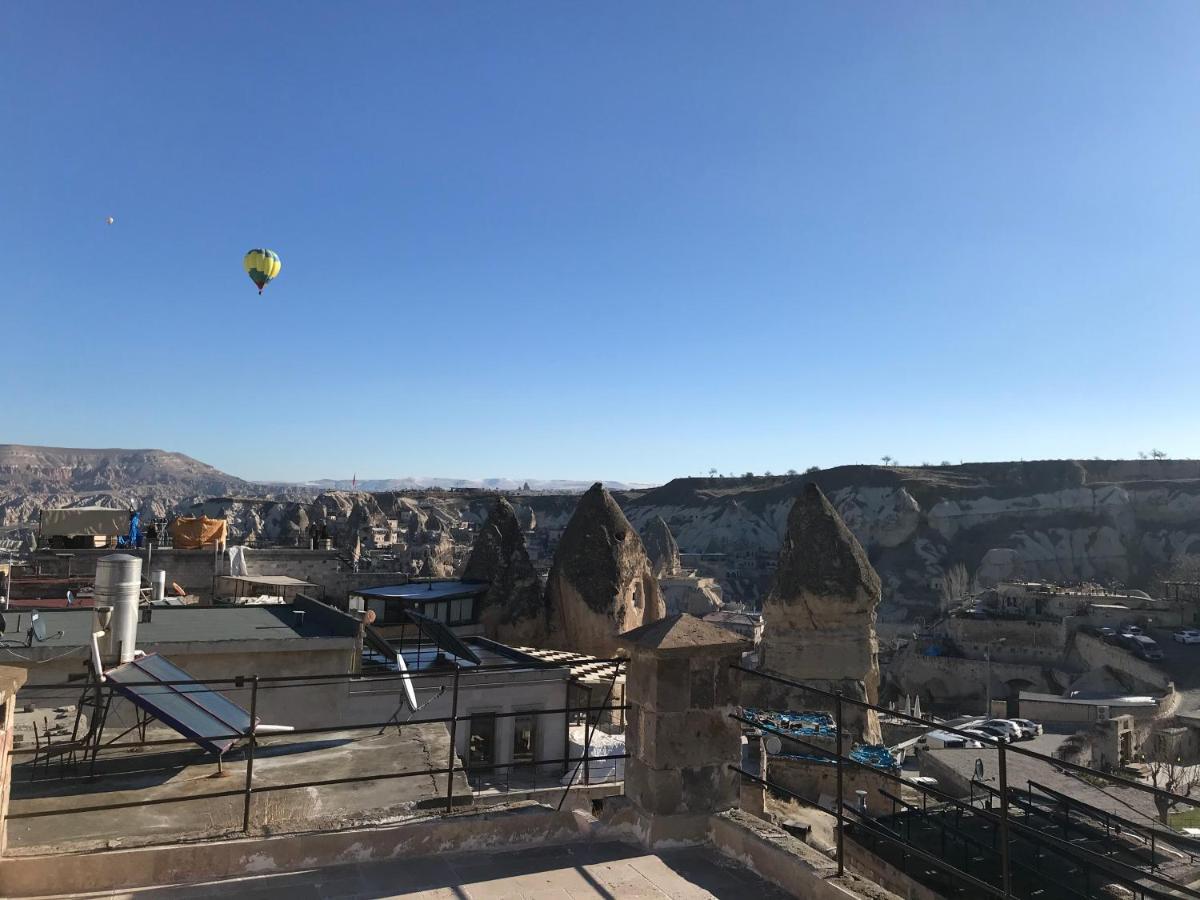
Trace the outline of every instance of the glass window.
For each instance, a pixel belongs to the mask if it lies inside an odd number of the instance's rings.
[[[469,768],[492,765],[494,758],[495,716],[491,715],[471,716],[470,723],[468,763]]]
[[[473,621],[473,612],[474,598],[464,598],[462,601],[462,614],[461,623],[468,623]]]
[[[516,717],[515,722],[513,752],[512,758],[514,762],[531,762],[535,759],[536,719],[534,715]]]
[[[445,623],[448,621],[447,617],[448,613],[447,608],[447,603],[443,602],[438,603],[433,605],[432,618],[440,622]]]

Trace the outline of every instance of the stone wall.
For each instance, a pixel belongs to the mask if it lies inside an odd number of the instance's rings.
[[[837,768],[834,763],[787,756],[770,756],[767,765],[767,780],[814,803],[824,798],[830,801],[837,796]],[[867,769],[853,763],[845,763],[843,771],[843,801],[848,805],[857,804],[856,790],[866,790],[868,808],[877,810],[884,801],[878,790],[883,789],[895,793],[900,786],[877,770]]]
[[[920,695],[923,705],[931,701],[940,708],[959,705],[965,713],[982,709],[986,694],[987,662],[983,659],[942,656],[927,656],[912,652],[901,652],[894,655],[884,669],[885,681],[902,695]],[[1056,694],[1062,694],[1074,676],[1064,670],[1033,664],[1004,663],[993,660],[991,666],[992,698],[1006,698],[1010,692],[1010,682],[1016,682],[1020,690]]]
[[[1173,684],[1166,673],[1151,663],[1140,659],[1124,649],[1108,643],[1092,635],[1077,631],[1074,643],[1074,653],[1087,668],[1108,667],[1156,689],[1167,691],[1173,690]]]
[[[991,655],[994,662],[1027,663],[1042,665],[1061,666],[1070,633],[1068,627],[1064,622],[1013,620],[979,620],[955,617],[946,621],[946,633],[958,646],[966,656],[984,659],[987,645],[991,644]],[[995,643],[1003,639],[1004,643]]]

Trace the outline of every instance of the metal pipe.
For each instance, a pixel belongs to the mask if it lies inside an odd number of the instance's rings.
[[[247,760],[244,805],[243,832],[248,833],[250,824],[252,793],[254,755],[257,741],[256,732],[256,715],[258,695],[258,675],[252,677],[250,720],[250,736],[247,751]]]
[[[1004,744],[999,744],[998,772],[1001,807],[999,827],[1003,890],[1006,896],[1011,896],[1010,839],[1008,826],[1009,822],[1009,802],[1007,784],[1006,758]]]
[[[448,762],[446,810],[448,814],[453,811],[453,776],[456,751],[456,732],[458,712],[460,669],[456,666],[454,671],[453,684],[452,710],[450,724],[449,758]],[[468,738],[468,759],[470,753],[469,740]]]
[[[844,773],[842,740],[843,734],[843,724],[842,691],[837,691],[835,700],[836,754],[836,780],[837,846],[837,865],[839,877],[844,875],[844,832],[845,826],[843,804],[843,779]]]

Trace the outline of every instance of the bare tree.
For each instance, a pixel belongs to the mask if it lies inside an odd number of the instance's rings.
[[[971,577],[965,565],[961,562],[954,565],[945,571],[940,588],[943,614],[962,604],[969,596],[971,591]]]
[[[1157,449],[1152,449],[1151,454],[1152,458],[1156,460],[1160,460],[1165,459],[1167,455],[1166,452],[1156,448]]]
[[[1142,744],[1142,757],[1147,766],[1151,783],[1155,788],[1184,797],[1191,797],[1194,792],[1200,794],[1200,765],[1190,765],[1185,763],[1181,754],[1184,729],[1171,727],[1165,719],[1154,724]],[[1178,806],[1191,804],[1156,794],[1154,800],[1161,823],[1168,826],[1170,813]]]
[[[1139,459],[1144,460],[1148,459],[1148,454],[1144,451],[1138,451],[1138,455]]]
[[[714,478],[718,476],[718,470],[715,468],[711,468],[707,471],[710,478]]]
[[[794,476],[798,475],[797,470],[793,468],[789,468],[786,473],[789,476]]]
[[[884,466],[890,466],[894,460],[890,455],[885,455],[880,458]]]

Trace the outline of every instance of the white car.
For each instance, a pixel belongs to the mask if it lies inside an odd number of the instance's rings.
[[[981,741],[983,747],[989,747],[997,743],[1007,743],[1007,739],[1002,732],[998,730],[994,730],[990,732],[977,728],[966,727],[961,730],[976,737]]]
[[[1044,730],[1042,725],[1027,719],[1018,718],[1010,720],[1020,727],[1027,738],[1030,739],[1042,735]]]
[[[1009,743],[1020,740],[1024,737],[1024,731],[1021,726],[1011,720],[1005,719],[991,719],[983,721],[979,727],[985,728],[1002,729]]]
[[[1200,629],[1186,628],[1175,632],[1173,635],[1173,640],[1179,643],[1186,644],[1200,644]]]

